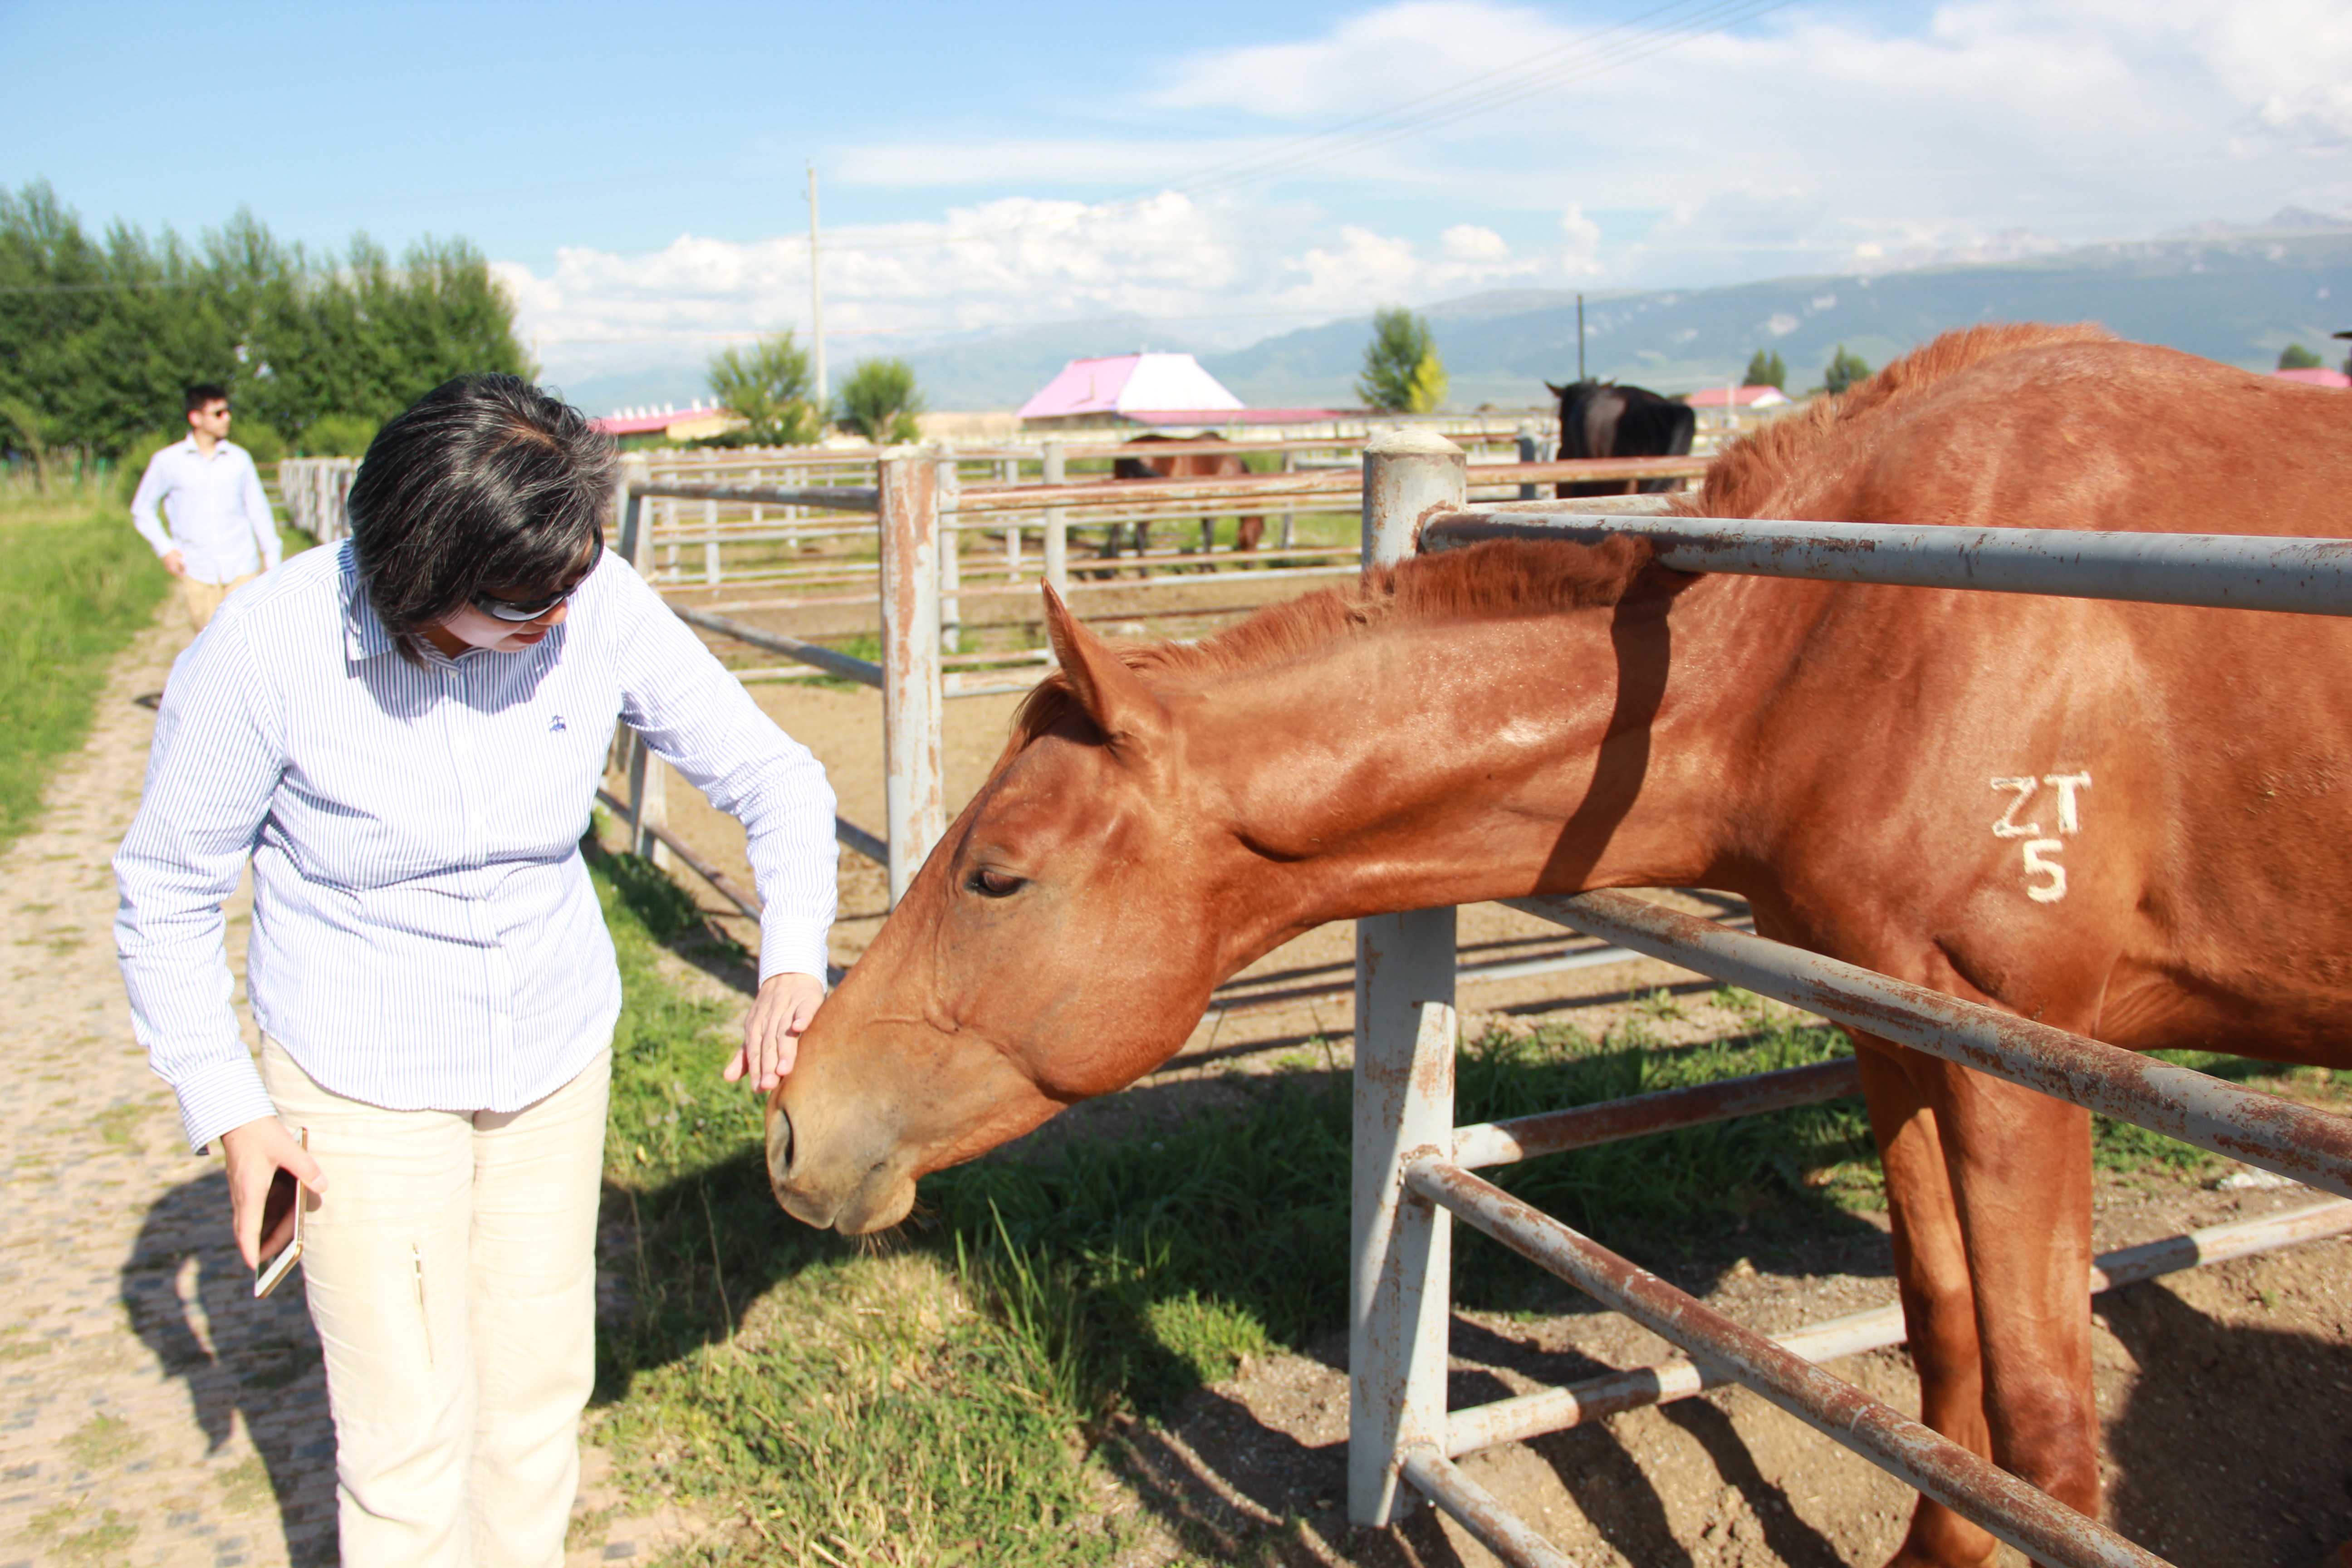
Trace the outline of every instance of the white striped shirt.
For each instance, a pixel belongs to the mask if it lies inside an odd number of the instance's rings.
[[[131,507],[134,526],[160,558],[179,550],[189,577],[202,583],[221,584],[279,564],[282,548],[268,500],[249,454],[231,442],[220,440],[210,458],[203,455],[194,436],[156,452],[143,473]],[[168,534],[157,513],[159,502],[169,520]]]
[[[391,1110],[519,1110],[577,1075],[619,1014],[614,953],[579,848],[617,719],[744,825],[763,913],[759,973],[824,973],[836,882],[833,793],[811,752],[784,735],[627,564],[607,552],[573,595],[568,618],[531,649],[404,660],[362,590],[349,544],[307,552],[231,598],[170,673],[138,815],[114,861],[121,899],[115,931],[138,1038],[177,1097],[193,1147],[273,1109],[237,1030],[221,909],[250,852],[255,882],[247,984],[256,1020],[317,1082],[339,1094]]]

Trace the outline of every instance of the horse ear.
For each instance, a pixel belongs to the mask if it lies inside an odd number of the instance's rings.
[[[1550,394],[1556,397],[1566,395],[1566,387],[1556,385],[1546,381],[1543,384]]]
[[[1049,641],[1060,668],[1083,707],[1115,752],[1131,754],[1139,742],[1148,743],[1162,732],[1170,721],[1169,710],[1128,666],[1071,613],[1064,600],[1050,584],[1041,584],[1045,604],[1045,625]]]

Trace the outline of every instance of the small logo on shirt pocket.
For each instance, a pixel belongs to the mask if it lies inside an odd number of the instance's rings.
[[[556,715],[551,719],[548,728],[548,733],[557,733],[565,731],[567,728],[565,721],[561,715]]]

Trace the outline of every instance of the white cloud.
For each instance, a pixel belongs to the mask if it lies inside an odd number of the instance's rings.
[[[1794,6],[1750,26],[1594,70],[1593,28],[1553,6],[1481,0],[1402,0],[1366,8],[1286,41],[1192,51],[1072,134],[963,139],[912,134],[840,150],[829,178],[898,191],[1084,181],[1107,191],[1167,185],[1150,200],[1095,205],[1023,195],[950,206],[938,220],[867,231],[824,260],[828,328],[938,331],[1063,319],[1228,316],[1246,336],[1393,300],[1420,304],[1490,287],[1692,286],[1746,278],[2007,258],[2217,218],[2246,223],[2285,205],[2352,208],[2352,9],[2338,0],[1953,0],[1899,25],[1863,7]],[[502,268],[552,367],[581,340],[805,326],[806,246],[793,237],[742,245],[686,237],[648,256],[567,249],[543,272]],[[1422,112],[1455,100],[1428,97],[1482,75],[1487,98],[1517,92],[1544,70],[1553,89],[1381,143],[1313,139],[1358,117]],[[1234,183],[1238,160],[1277,151],[1302,163],[1279,182]]]

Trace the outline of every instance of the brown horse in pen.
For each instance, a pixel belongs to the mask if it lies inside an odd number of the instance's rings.
[[[2334,618],[1667,572],[1636,542],[1484,544],[1271,608],[1200,646],[1106,648],[1049,598],[1062,674],[1030,699],[1003,757],[811,1030],[769,1110],[769,1164],[780,1201],[809,1224],[870,1232],[908,1214],[917,1177],[1013,1139],[1074,1101],[1121,1088],[1176,1051],[1218,983],[1281,942],[1329,920],[1504,897],[1617,887],[1704,886],[1746,895],[1764,934],[2129,1047],[2203,1047],[2289,1063],[2352,1066],[2342,1022],[2352,998],[2352,626]],[[1715,465],[1688,513],[1993,526],[2335,536],[2352,482],[2352,402],[2084,329],[2004,327],[1947,336],[1843,397],[1748,438]],[[2089,1514],[2100,1508],[2089,1313],[2091,1128],[2087,1112],[1862,1035],[1856,1049],[1887,1179],[1898,1280],[1928,1424]],[[1956,1567],[1990,1560],[1985,1531],[1923,1499],[1896,1563]]]
[[[1212,432],[1185,438],[1149,433],[1125,443],[1129,449],[1149,445],[1160,448],[1139,456],[1121,456],[1114,461],[1114,478],[1120,480],[1192,478],[1241,478],[1249,472],[1242,453],[1166,450],[1190,443],[1223,443],[1224,437]],[[1255,552],[1264,536],[1264,515],[1244,515],[1236,517],[1235,550],[1244,552]],[[1150,521],[1139,519],[1133,525],[1139,559],[1148,552]],[[1205,517],[1201,520],[1201,553],[1211,554],[1213,544],[1213,520]],[[1108,554],[1118,554],[1117,531],[1114,527]]]

